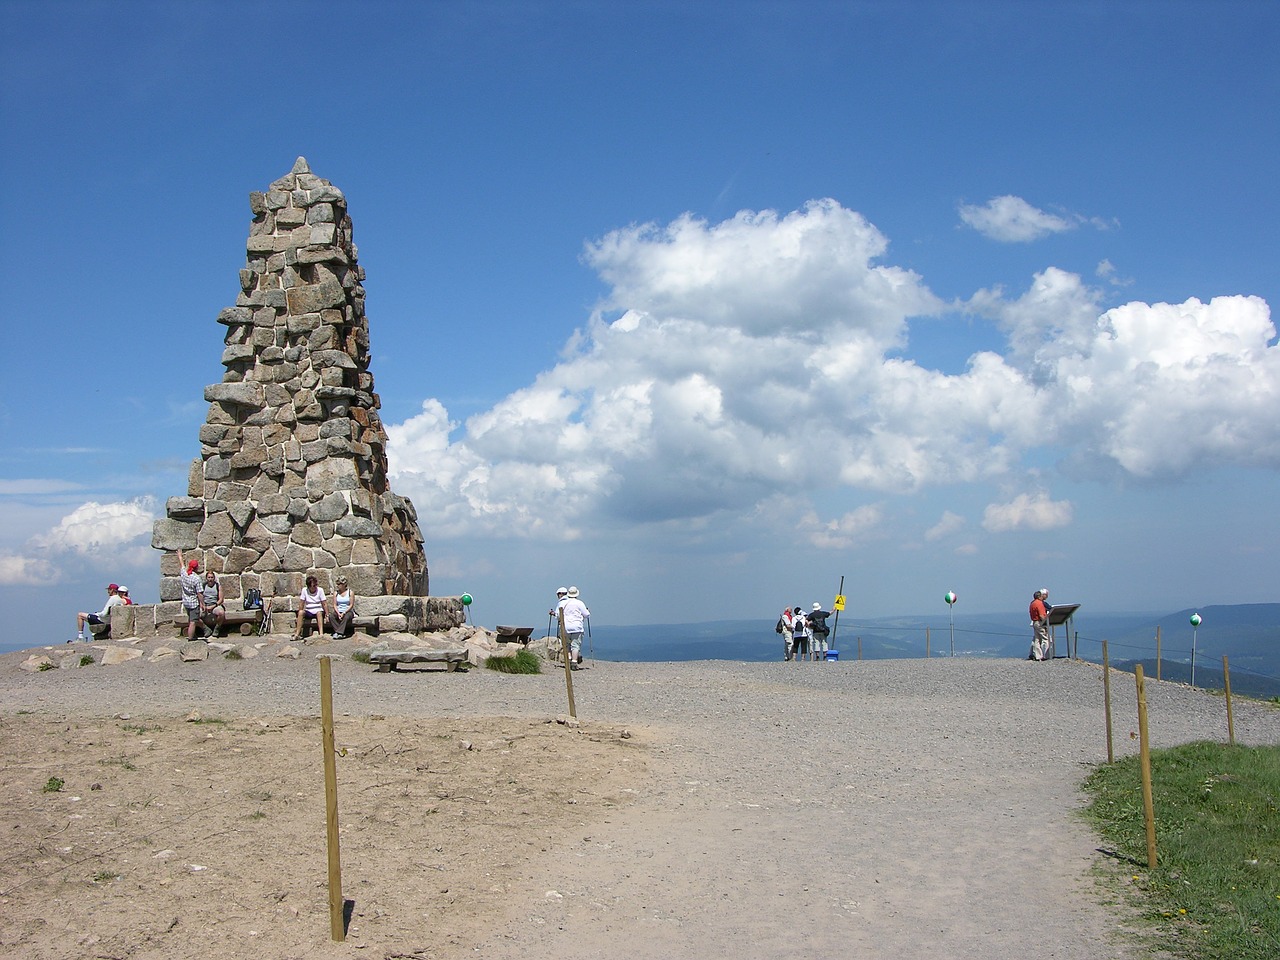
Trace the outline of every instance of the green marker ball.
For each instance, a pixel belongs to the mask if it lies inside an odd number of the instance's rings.
[[[1202,621],[1201,617],[1197,612],[1190,617],[1190,621],[1191,625],[1198,627]]]
[[[461,597],[461,601],[463,604],[468,606],[472,604],[473,600],[472,595],[464,593]]]

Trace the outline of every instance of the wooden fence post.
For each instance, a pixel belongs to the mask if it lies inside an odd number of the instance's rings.
[[[1103,678],[1107,755],[1107,760],[1109,764],[1114,762],[1113,734],[1109,675],[1110,671],[1107,639],[1102,641],[1102,656]]]
[[[1228,728],[1229,742],[1230,746],[1235,744],[1234,732],[1231,689],[1230,685],[1228,657],[1224,654],[1223,662],[1224,690],[1225,694]]]
[[[1143,670],[1140,663],[1136,667],[1136,680],[1140,743],[1140,763],[1148,861],[1149,869],[1154,870],[1157,865],[1156,839],[1147,716]]]
[[[345,928],[344,915],[345,903],[342,892],[337,796],[336,771],[331,683],[331,659],[324,655],[320,660],[322,723],[322,746],[324,754],[324,775],[325,779],[329,904],[331,939],[336,942],[345,941]]]

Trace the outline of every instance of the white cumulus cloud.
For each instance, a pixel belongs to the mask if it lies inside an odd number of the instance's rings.
[[[94,554],[102,555],[150,533],[156,517],[154,497],[142,497],[130,501],[111,503],[87,502],[63,518],[57,526],[45,533],[32,538],[30,542],[33,547],[57,553]]]
[[[958,307],[1005,336],[1003,348],[975,352],[960,371],[942,373],[910,359],[912,330],[935,331],[953,321],[919,276],[883,262],[889,243],[864,217],[824,199],[787,214],[747,211],[716,225],[685,215],[667,225],[629,226],[588,245],[584,258],[612,287],[582,328],[568,337],[561,361],[486,410],[457,423],[438,399],[426,399],[419,414],[387,428],[394,486],[413,499],[425,528],[441,539],[476,534],[565,540],[669,523],[706,537],[754,523],[758,532],[797,527],[819,547],[835,550],[872,534],[886,519],[884,502],[842,514],[829,510],[835,494],[904,495],[939,486],[1009,481],[1052,462],[1076,476],[1124,474],[1146,480],[1173,479],[1206,462],[1280,468],[1280,428],[1272,412],[1280,399],[1280,354],[1267,304],[1254,296],[1107,307],[1104,293],[1068,271],[1046,266],[1017,297],[982,289]],[[1070,522],[1072,504],[1026,495],[986,510],[984,530],[1049,529]],[[925,536],[938,540],[960,528],[961,519],[948,513]]]
[[[1025,243],[1056,233],[1066,232],[1075,228],[1078,222],[1077,218],[1066,218],[1048,213],[1033,206],[1021,198],[1013,195],[1004,195],[993,198],[983,205],[963,204],[958,208],[961,221],[989,239],[1009,243]]]

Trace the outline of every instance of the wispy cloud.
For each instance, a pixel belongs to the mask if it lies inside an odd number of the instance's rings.
[[[1005,243],[1027,243],[1053,234],[1067,232],[1087,223],[1099,229],[1107,229],[1110,225],[1098,218],[1089,218],[1076,214],[1059,215],[1046,212],[1013,195],[1003,195],[991,199],[984,205],[961,204],[958,209],[961,221],[989,239]]]

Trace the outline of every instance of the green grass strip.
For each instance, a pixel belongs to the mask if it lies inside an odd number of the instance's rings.
[[[1201,742],[1150,753],[1156,826],[1157,869],[1148,870],[1139,764],[1136,755],[1097,769],[1084,783],[1090,801],[1085,813],[1125,866],[1129,894],[1140,915],[1150,926],[1159,947],[1179,957],[1231,960],[1274,960],[1280,956],[1280,747],[1244,747]]]

